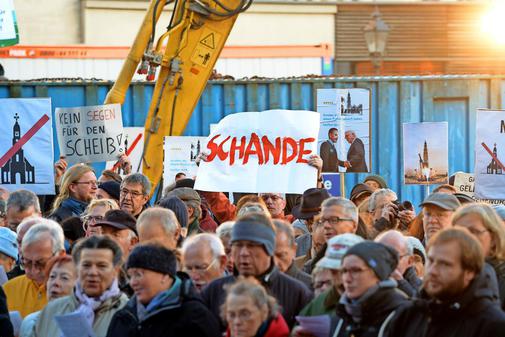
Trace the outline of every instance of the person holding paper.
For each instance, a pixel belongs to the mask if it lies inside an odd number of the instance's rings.
[[[130,254],[126,263],[126,267],[130,280],[130,285],[134,291],[134,295],[123,309],[117,312],[112,319],[107,333],[107,337],[132,336],[169,337],[193,336],[204,337],[220,337],[218,321],[202,302],[191,280],[187,274],[177,272],[177,263],[175,253],[160,245],[151,243],[138,245]]]
[[[289,337],[289,329],[285,321],[279,311],[279,307],[276,300],[272,296],[268,295],[266,291],[258,282],[251,279],[244,279],[236,282],[228,289],[225,303],[223,304],[222,317],[227,322],[228,326],[226,337]]]
[[[122,308],[128,301],[127,297],[119,290],[117,277],[121,263],[122,253],[120,246],[113,240],[107,236],[92,236],[78,243],[72,252],[73,258],[77,266],[78,279],[71,295],[51,301],[41,312],[35,328],[34,336],[38,337],[72,335],[79,333],[93,334],[97,337],[104,337],[114,314]]]

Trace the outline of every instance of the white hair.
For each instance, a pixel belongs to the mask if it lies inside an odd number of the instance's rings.
[[[224,246],[223,244],[217,235],[209,233],[201,233],[190,237],[185,240],[182,246],[182,250],[183,256],[188,249],[195,247],[196,249],[200,249],[205,242],[210,248],[212,252],[214,259],[221,257],[226,255]]]
[[[230,236],[233,226],[236,223],[233,221],[227,221],[225,222],[224,222],[217,227],[216,232],[217,236],[222,239],[223,237]]]
[[[23,219],[23,221],[17,226],[16,231],[17,234],[21,233],[24,229],[26,227],[30,227],[36,224],[44,222],[42,221],[45,219],[37,215],[33,215]]]
[[[357,224],[359,220],[358,209],[355,204],[351,201],[345,198],[339,197],[332,197],[323,201],[321,208],[326,208],[334,206],[338,206],[342,208],[346,216],[350,217]]]
[[[156,220],[160,223],[166,234],[173,234],[181,227],[173,211],[165,208],[157,207],[149,208],[142,212],[137,221],[137,229],[143,226],[148,226]]]
[[[369,212],[373,212],[375,210],[378,197],[382,197],[391,196],[393,200],[397,200],[397,195],[394,191],[390,189],[385,188],[383,189],[379,189],[372,193],[372,194],[369,199],[369,203],[368,210]]]
[[[64,233],[62,228],[57,222],[48,219],[40,218],[38,222],[28,230],[23,238],[22,243],[22,247],[25,247],[39,241],[44,240],[43,235],[47,233],[51,237],[52,245],[52,249],[53,255],[64,249]]]

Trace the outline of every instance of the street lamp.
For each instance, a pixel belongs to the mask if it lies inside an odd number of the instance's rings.
[[[381,15],[377,6],[376,6],[371,19],[364,28],[364,34],[371,60],[377,73],[379,73],[381,68],[382,60],[385,50],[387,38],[390,30],[388,25],[382,20]]]

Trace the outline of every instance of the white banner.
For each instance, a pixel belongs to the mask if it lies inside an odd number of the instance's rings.
[[[0,47],[15,45],[19,42],[19,38],[17,29],[17,25],[16,14],[14,8],[13,0],[2,0],[0,3]]]
[[[459,172],[455,174],[454,185],[458,193],[461,193],[469,196],[473,198],[474,196],[474,183],[475,179],[473,174],[469,173],[467,173]]]
[[[261,112],[249,112],[233,114],[222,119],[209,137],[205,151],[208,155],[208,162],[202,163],[197,173],[195,189],[206,191],[232,191],[252,193],[268,192],[283,193],[302,193],[307,189],[316,186],[317,178],[317,170],[307,164],[307,159],[313,154],[317,153],[317,137],[319,129],[319,113],[310,111],[270,110]]]
[[[124,153],[123,132],[121,109],[119,104],[66,108],[56,108],[55,115],[60,154],[65,156],[67,161],[71,164],[76,163],[97,162],[117,160],[120,154]]]
[[[505,161],[505,110],[490,110],[478,109],[476,113],[476,133],[475,156],[475,195],[477,198],[494,199],[505,199],[505,169],[504,165]]]
[[[1,186],[13,191],[20,189],[30,190],[37,194],[54,194],[53,139],[51,116],[51,101],[49,97],[39,99],[0,99],[0,117],[3,121],[0,125],[0,150]]]
[[[141,163],[144,144],[144,127],[125,127],[123,130],[123,144],[125,151],[129,158],[132,165],[132,173],[138,172],[142,173],[142,163]],[[106,169],[112,169],[117,162],[117,161],[108,161],[106,164]],[[124,172],[118,172],[123,176],[124,176]]]
[[[168,136],[164,138],[164,170],[163,177],[164,187],[174,183],[176,174],[180,173],[184,173],[187,178],[195,178],[198,168],[195,161],[200,152],[206,148],[207,142],[207,137],[181,136]]]

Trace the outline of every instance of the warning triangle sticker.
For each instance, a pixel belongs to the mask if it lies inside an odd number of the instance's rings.
[[[211,33],[209,34],[201,40],[200,39],[200,43],[209,48],[214,49],[215,49],[214,34],[215,33]]]

